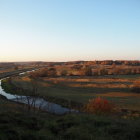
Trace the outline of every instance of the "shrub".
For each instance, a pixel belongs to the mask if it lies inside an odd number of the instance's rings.
[[[132,92],[140,93],[140,81],[135,81],[131,89]]]
[[[85,70],[85,75],[88,76],[92,76],[92,68],[90,67],[86,67]]]
[[[61,76],[66,76],[68,72],[67,73],[67,69],[66,71],[65,69],[61,71]]]
[[[54,67],[48,69],[48,76],[53,77],[57,76],[57,73],[56,68],[52,68]]]
[[[46,68],[42,68],[44,69],[41,69],[37,71],[31,72],[29,73],[29,77],[34,79],[40,77],[44,77],[48,76],[48,70]]]
[[[100,114],[107,114],[113,112],[114,108],[114,104],[113,104],[107,100],[105,99],[103,99],[99,97],[94,99],[89,100],[89,103],[85,105],[85,111],[89,113]]]

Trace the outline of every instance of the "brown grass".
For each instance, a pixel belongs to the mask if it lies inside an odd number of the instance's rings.
[[[140,94],[132,93],[118,92],[110,92],[112,93],[101,94],[95,95],[98,96],[111,97],[140,97]]]
[[[101,88],[128,88],[129,86],[125,84],[109,84],[105,83],[107,84],[66,84],[67,86],[72,87],[88,87]]]
[[[91,77],[87,78],[86,77],[84,78],[78,78],[80,77],[73,78],[69,78],[65,77],[67,78],[60,77],[54,78],[50,78],[46,77],[48,78],[43,78],[43,80],[48,81],[52,81],[56,80],[60,82],[106,82],[104,83],[109,82],[131,82],[135,80],[129,79],[125,79],[115,78],[117,79],[109,78],[89,78]]]

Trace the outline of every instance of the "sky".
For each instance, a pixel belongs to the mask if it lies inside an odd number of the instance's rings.
[[[4,62],[11,61],[63,61],[86,60],[140,60],[140,0],[0,0],[0,61]]]

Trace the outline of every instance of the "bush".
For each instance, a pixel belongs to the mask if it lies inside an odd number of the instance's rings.
[[[40,77],[44,77],[48,76],[48,70],[46,68],[42,68],[44,69],[41,69],[37,71],[31,72],[29,73],[29,77],[34,79]]]
[[[61,72],[61,76],[66,76],[68,72],[66,71],[68,70],[62,70]]]
[[[140,93],[140,81],[135,81],[131,89],[132,92]]]
[[[85,70],[85,75],[88,76],[92,76],[92,68],[90,67],[86,67]]]
[[[103,99],[99,97],[94,99],[89,100],[89,102],[86,106],[85,104],[85,111],[89,113],[100,114],[107,114],[113,112],[114,108],[114,104],[113,104],[107,100],[105,99]]]

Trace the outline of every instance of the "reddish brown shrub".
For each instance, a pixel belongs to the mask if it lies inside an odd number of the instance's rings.
[[[105,99],[103,99],[99,97],[94,99],[89,100],[89,102],[86,106],[85,104],[85,111],[89,113],[100,114],[107,114],[113,112],[115,106],[114,105],[114,104],[109,101]]]

